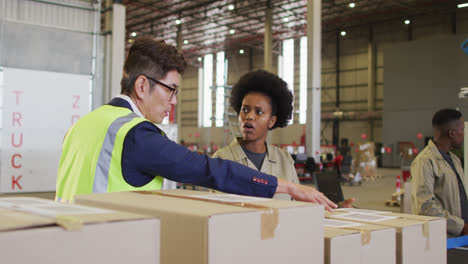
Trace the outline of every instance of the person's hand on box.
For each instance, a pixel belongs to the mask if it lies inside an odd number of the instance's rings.
[[[327,198],[325,195],[314,188],[309,186],[297,184],[282,179],[278,179],[278,184],[276,192],[279,193],[288,193],[294,200],[300,201],[316,203],[320,204],[324,206],[327,211],[333,212],[333,209],[337,208],[338,206]]]
[[[351,199],[347,199],[343,201],[338,204],[340,208],[353,208],[353,207],[352,203],[355,202],[355,198],[349,198]]]

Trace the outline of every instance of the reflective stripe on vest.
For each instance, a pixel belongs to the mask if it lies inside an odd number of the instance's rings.
[[[109,127],[102,146],[97,163],[93,186],[93,193],[107,192],[109,176],[109,172],[112,154],[114,148],[115,140],[117,133],[122,126],[133,119],[140,117],[133,112],[126,116],[116,119]]]

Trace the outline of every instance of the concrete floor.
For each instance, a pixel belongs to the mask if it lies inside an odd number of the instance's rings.
[[[356,198],[355,206],[360,208],[367,209],[381,210],[384,211],[400,212],[400,207],[385,206],[385,201],[390,200],[392,194],[396,189],[396,179],[397,175],[401,175],[400,169],[378,169],[377,173],[383,176],[373,181],[364,181],[361,186],[350,186],[347,184],[342,186],[343,193],[345,198]],[[403,189],[403,182],[402,187]]]
[[[342,185],[342,188],[345,198],[356,198],[356,201],[353,205],[359,208],[397,212],[401,211],[399,207],[391,207],[385,205],[385,201],[391,199],[391,195],[395,190],[396,175],[400,174],[400,169],[379,169],[377,173],[383,176],[373,181],[364,181],[360,187],[359,185],[349,186],[348,184]],[[40,193],[26,193],[4,194],[0,194],[0,197],[19,196],[37,197],[54,200],[55,192],[42,192]]]

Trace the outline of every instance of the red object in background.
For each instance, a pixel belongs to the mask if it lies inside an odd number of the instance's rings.
[[[392,148],[390,147],[386,147],[386,153],[392,153]]]
[[[401,189],[401,184],[400,175],[397,175],[396,184],[396,188],[398,193]]]
[[[351,141],[349,144],[350,147],[353,147],[354,145],[353,141],[352,143]]]
[[[195,135],[195,137],[200,137],[200,133],[198,132],[196,132]]]
[[[293,141],[292,144],[294,146],[296,146],[296,141]]]
[[[363,133],[362,135],[361,133],[361,139],[367,139],[367,134]]]
[[[213,151],[217,151],[218,150],[218,146],[217,145],[213,145]]]
[[[419,149],[418,148],[414,148],[412,149],[413,153],[414,154],[418,154],[419,153]]]
[[[189,135],[188,133],[188,137],[192,137],[192,136],[191,132]]]
[[[174,124],[175,122],[175,107],[173,104],[171,110],[169,113],[169,122],[170,124]]]
[[[355,148],[355,152],[358,153],[359,152],[359,148]]]
[[[403,170],[402,172],[403,180],[405,183],[410,176],[411,176],[410,171],[406,170]]]
[[[423,138],[423,134],[421,133],[417,133],[417,137],[418,139],[422,139]]]
[[[344,158],[343,155],[339,154],[341,155],[337,155],[334,160],[334,162],[339,170],[341,168],[341,164]]]

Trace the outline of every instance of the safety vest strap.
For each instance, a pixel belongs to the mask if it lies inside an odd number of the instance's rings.
[[[97,162],[93,186],[93,193],[106,192],[108,187],[110,165],[116,137],[119,130],[122,126],[136,118],[140,117],[132,111],[131,113],[125,116],[117,118],[109,127],[106,134]]]

